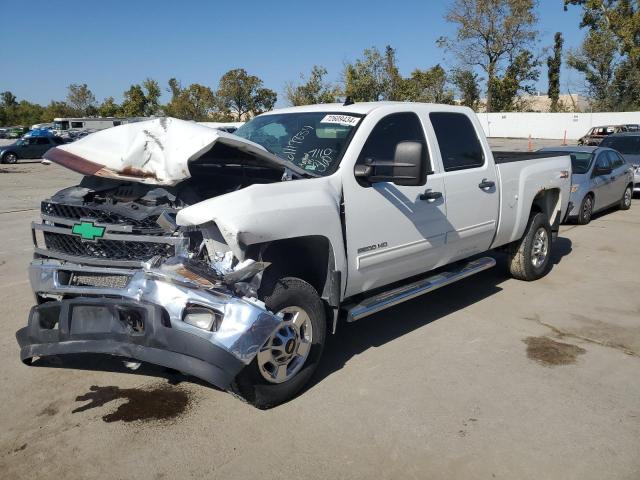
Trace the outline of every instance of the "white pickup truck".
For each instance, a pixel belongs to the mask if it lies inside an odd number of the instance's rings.
[[[354,321],[496,265],[486,252],[499,248],[507,252],[511,274],[521,280],[536,280],[548,272],[554,236],[568,209],[571,167],[570,157],[554,154],[492,153],[475,114],[468,108],[426,104],[378,102],[315,105],[278,110],[256,117],[231,134],[181,120],[162,118],[108,129],[48,151],[45,158],[85,175],[79,185],[62,190],[41,203],[42,220],[32,224],[36,255],[30,266],[30,279],[37,303],[30,312],[28,325],[17,332],[23,362],[30,364],[36,357],[75,353],[104,353],[166,366],[235,392],[261,409],[289,400],[306,384],[320,361],[327,332],[335,332],[339,319]]]

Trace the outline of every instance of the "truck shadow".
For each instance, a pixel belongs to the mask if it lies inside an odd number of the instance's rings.
[[[370,348],[378,347],[430,324],[457,311],[481,301],[501,291],[500,285],[511,278],[508,272],[506,255],[502,253],[491,253],[497,262],[496,267],[386,310],[354,323],[340,322],[336,335],[329,335],[321,364],[306,389],[312,388],[328,376],[344,367],[351,358],[365,352]],[[560,237],[555,240],[551,260],[551,270],[567,255],[572,251],[571,240]]]

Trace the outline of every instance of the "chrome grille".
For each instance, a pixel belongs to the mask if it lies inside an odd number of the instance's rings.
[[[126,241],[101,239],[92,242],[88,241],[84,241],[79,237],[73,235],[54,232],[44,231],[45,246],[49,250],[75,256],[99,258],[104,259],[146,261],[157,255],[164,256],[173,256],[175,253],[175,248],[172,244],[138,241]]]

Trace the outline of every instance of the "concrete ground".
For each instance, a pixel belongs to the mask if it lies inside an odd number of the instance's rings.
[[[224,478],[256,478],[581,479],[640,479],[640,248],[640,200],[635,200],[631,211],[611,211],[597,216],[589,226],[564,226],[554,248],[552,271],[543,280],[527,284],[507,277],[503,256],[497,255],[498,267],[354,324],[340,325],[337,336],[330,338],[321,367],[308,390],[289,403],[267,411],[258,411],[228,394],[178,374],[144,364],[136,373],[124,369],[119,361],[103,357],[52,359],[27,368],[20,361],[14,333],[25,324],[32,298],[25,269],[31,254],[30,221],[37,218],[39,200],[80,178],[59,167],[24,163],[0,166],[0,301],[3,320],[0,327],[0,479],[84,478]]]

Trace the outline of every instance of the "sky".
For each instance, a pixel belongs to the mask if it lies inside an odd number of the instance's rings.
[[[388,43],[395,48],[401,74],[408,76],[414,68],[428,68],[439,63],[446,68],[455,66],[456,59],[435,45],[438,37],[455,34],[455,27],[442,19],[450,1],[333,0],[309,1],[243,0],[238,1],[144,0],[76,1],[0,0],[0,66],[0,91],[10,90],[17,98],[44,104],[52,100],[65,100],[68,85],[86,83],[100,102],[109,95],[121,102],[123,91],[149,77],[159,80],[164,92],[169,78],[176,77],[182,84],[201,83],[215,89],[222,74],[233,68],[242,68],[264,80],[264,86],[275,90],[279,97],[278,106],[284,106],[284,84],[289,81],[298,81],[301,73],[307,74],[315,63],[328,69],[327,80],[338,81],[344,62],[357,59],[367,47],[376,46],[382,50]],[[574,6],[565,13],[562,0],[539,0],[540,47],[552,47],[554,32],[561,31],[565,39],[565,49],[579,46],[585,32],[579,29],[580,9]],[[561,74],[561,90],[574,93],[583,87],[579,75],[565,68]],[[542,69],[538,89],[547,93],[546,63]],[[162,99],[167,102],[169,94],[165,92]]]

